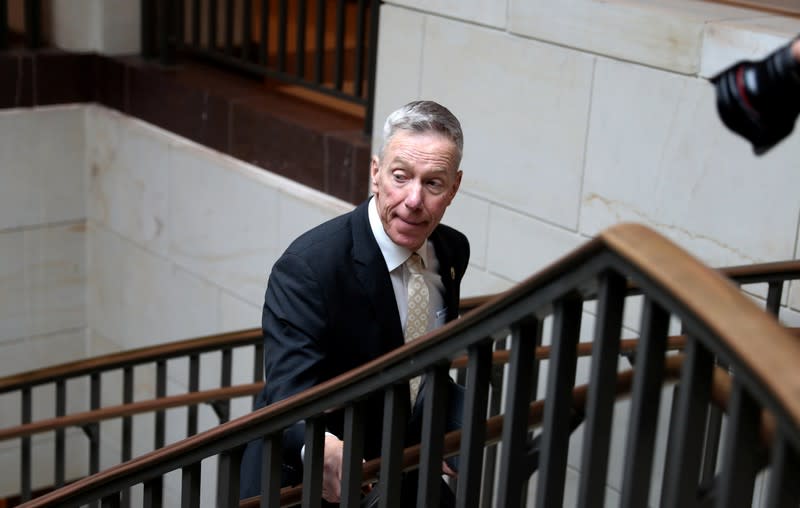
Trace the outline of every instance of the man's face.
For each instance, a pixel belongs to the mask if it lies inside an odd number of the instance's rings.
[[[373,157],[371,165],[372,189],[384,230],[393,242],[414,251],[421,247],[440,220],[458,190],[462,174],[457,167],[457,149],[454,143],[442,135],[434,132],[418,133],[400,130],[390,140],[385,148],[382,160]]]

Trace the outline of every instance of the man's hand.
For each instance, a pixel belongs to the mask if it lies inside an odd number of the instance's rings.
[[[336,503],[340,502],[341,492],[342,467],[343,455],[343,442],[335,436],[331,434],[325,434],[323,473],[322,498],[329,502]]]

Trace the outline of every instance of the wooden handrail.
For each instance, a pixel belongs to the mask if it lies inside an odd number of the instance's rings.
[[[263,387],[263,383],[250,383],[200,391],[145,400],[57,417],[49,418],[0,430],[0,441],[17,438],[74,426],[81,426],[115,418],[153,412],[167,409],[241,397],[256,395]]]
[[[88,374],[94,371],[116,369],[135,363],[143,363],[206,352],[258,343],[263,339],[261,329],[250,329],[241,331],[219,334],[133,349],[66,363],[0,378],[0,393],[16,390],[30,385],[51,382],[67,376],[73,377]]]

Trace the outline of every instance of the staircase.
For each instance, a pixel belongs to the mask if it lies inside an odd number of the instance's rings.
[[[401,471],[419,467],[421,480],[417,506],[434,506],[439,496],[439,465],[443,457],[459,452],[461,468],[456,488],[459,506],[518,506],[529,498],[538,506],[562,506],[567,496],[576,496],[579,506],[600,506],[605,496],[613,447],[624,448],[619,505],[624,506],[750,506],[757,474],[771,471],[762,506],[797,506],[800,490],[796,482],[800,444],[800,377],[796,368],[800,347],[796,331],[781,327],[770,314],[777,312],[784,282],[800,277],[800,265],[794,262],[711,271],[656,233],[634,224],[611,228],[566,257],[501,295],[464,302],[475,307],[455,322],[339,378],[287,400],[76,481],[28,502],[23,506],[76,506],[99,500],[106,506],[126,505],[126,489],[140,485],[145,506],[161,505],[165,476],[175,471],[182,479],[181,504],[199,507],[205,458],[218,457],[217,506],[238,506],[238,457],[248,440],[263,438],[266,450],[278,450],[282,430],[301,418],[307,421],[307,457],[312,461],[302,486],[281,490],[277,483],[281,455],[267,452],[262,499],[245,500],[241,506],[314,506],[320,499],[321,470],[312,466],[324,432],[320,417],[328,410],[342,407],[350,416],[351,430],[362,424],[357,401],[367,394],[382,390],[385,396],[386,425],[382,458],[362,465],[356,439],[349,439],[344,505],[359,506],[361,485],[380,477],[381,496],[390,507]],[[393,436],[403,435],[397,384],[424,372],[433,386],[426,406],[422,445],[405,451]],[[464,429],[445,437],[438,405],[444,383],[452,368],[462,368],[467,391]],[[131,352],[140,361],[207,348],[258,347],[257,330],[164,346],[160,352]],[[580,481],[576,492],[565,491],[570,432],[581,421],[583,436],[580,452]],[[767,312],[759,308],[723,275],[742,285],[767,282]],[[640,301],[638,340],[621,340],[624,319],[628,323],[634,300]],[[229,395],[196,393],[182,396],[188,405]],[[99,408],[93,417],[131,415],[130,408]],[[152,402],[156,415],[175,401],[162,395]],[[493,385],[493,365],[504,366],[504,386]],[[658,409],[676,379],[672,410]],[[487,474],[496,443],[503,443],[495,464],[500,474]],[[4,431],[6,437],[30,436],[32,427]],[[656,453],[657,437],[668,438],[667,456]],[[612,442],[612,429],[624,425],[625,442]],[[490,408],[498,403],[501,387],[506,401],[497,415]],[[54,373],[80,369],[52,368],[49,381],[59,382]],[[29,373],[21,378],[45,380],[43,373]],[[629,408],[627,418],[619,418],[620,403]],[[724,421],[727,431],[720,441],[719,421]],[[651,471],[664,469],[664,473],[651,482]],[[253,394],[257,383],[236,393]],[[19,379],[14,389],[32,390]],[[50,430],[63,425],[48,421]]]

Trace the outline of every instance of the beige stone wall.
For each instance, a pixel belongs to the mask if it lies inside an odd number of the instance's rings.
[[[622,221],[640,222],[656,229],[713,267],[797,258],[800,170],[800,134],[795,133],[762,158],[754,157],[748,142],[726,130],[717,116],[714,91],[707,79],[741,58],[761,58],[800,31],[799,20],[712,2],[685,0],[506,0],[388,0],[381,10],[373,147],[377,145],[383,118],[393,109],[412,99],[429,98],[445,104],[461,119],[465,132],[462,187],[444,220],[467,233],[472,245],[472,262],[465,279],[465,293],[478,294],[502,290],[538,271],[607,227]],[[622,402],[616,414],[606,496],[607,506],[615,506],[619,499],[628,406]],[[581,431],[570,444],[566,507],[575,502],[580,474]],[[800,285],[793,284],[785,289],[781,317],[788,325],[800,323]],[[631,303],[625,314],[625,337],[634,337],[638,326],[638,307]],[[581,340],[592,340],[593,306],[585,306]],[[585,382],[591,367],[589,360],[580,360],[577,383]],[[664,440],[658,442],[655,474],[661,474]],[[659,487],[651,495],[651,504],[657,506]],[[763,288],[747,288],[758,299]],[[530,500],[535,497],[535,476],[530,487]],[[662,406],[661,417],[666,418],[669,406]],[[547,379],[541,375],[540,397]]]

